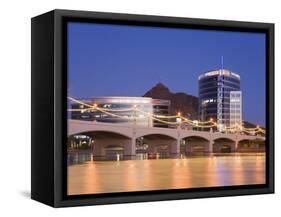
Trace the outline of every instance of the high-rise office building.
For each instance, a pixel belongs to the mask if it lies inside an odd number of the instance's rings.
[[[198,77],[199,83],[199,120],[203,121],[207,121],[211,119],[217,122],[217,128],[219,132],[226,131],[236,129],[241,129],[242,125],[242,93],[240,89],[240,76],[235,73],[225,69],[221,69],[219,70],[209,71],[202,74]]]

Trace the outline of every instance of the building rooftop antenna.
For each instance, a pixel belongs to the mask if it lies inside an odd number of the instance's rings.
[[[222,55],[221,57],[221,70],[225,69],[224,68],[224,59]]]

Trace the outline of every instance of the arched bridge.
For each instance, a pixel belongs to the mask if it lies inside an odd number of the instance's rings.
[[[152,152],[156,152],[158,147],[168,146],[171,154],[180,154],[180,146],[187,143],[186,151],[191,152],[195,150],[202,150],[205,152],[219,152],[222,148],[227,147],[233,152],[237,150],[240,141],[263,140],[266,138],[260,136],[256,136],[239,134],[234,134],[215,132],[199,131],[179,129],[137,126],[133,124],[119,124],[95,122],[76,120],[69,119],[68,122],[68,136],[80,134],[85,134],[93,137],[98,145],[94,146],[95,150],[93,151],[98,155],[105,155],[103,147],[107,146],[118,145],[124,147],[124,155],[135,155],[136,151],[136,139],[145,137],[152,148]]]

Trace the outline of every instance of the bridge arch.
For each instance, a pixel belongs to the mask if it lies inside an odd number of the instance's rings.
[[[197,131],[183,131],[182,133],[181,131],[180,138],[180,139],[184,139],[190,137],[196,137],[204,139],[208,141],[210,141],[210,136],[209,132]]]
[[[168,139],[173,139],[177,140],[177,136],[175,132],[169,132],[170,130],[169,128],[167,133],[167,129],[164,128],[164,130],[160,130],[162,129],[156,131],[154,130],[144,129],[146,130],[138,130],[135,135],[135,138],[144,137],[155,135],[162,136]]]
[[[92,131],[82,132],[75,135],[86,135],[92,138],[92,150],[93,156],[97,158],[99,157],[103,159],[104,158],[108,160],[112,160],[121,159],[127,156],[129,156],[134,155],[135,151],[135,146],[133,146],[132,139],[127,135],[121,134],[123,133],[101,130],[94,130],[96,131]]]
[[[265,138],[257,137],[253,136],[255,137],[251,136],[252,137],[246,136],[248,137],[242,137],[238,139],[238,142],[249,141],[265,141]]]
[[[209,152],[209,148],[210,142],[206,137],[191,135],[193,136],[188,136],[182,137],[181,146],[181,152],[183,152],[186,154],[203,154]]]
[[[235,150],[236,141],[233,139],[226,137],[220,137],[218,138],[213,140],[213,152],[216,153],[227,153],[234,152]]]
[[[112,124],[97,122],[90,121],[72,120],[68,120],[68,136],[77,134],[81,134],[86,132],[90,132],[107,131],[113,133],[119,134],[132,138],[132,130],[130,127],[116,124]]]
[[[159,154],[160,155],[164,157],[165,156],[169,156],[176,152],[176,150],[178,143],[177,139],[174,137],[169,135],[157,133],[147,133],[136,138],[138,144],[140,139],[141,142],[142,140],[142,144],[140,144],[147,148],[145,148],[145,152],[152,158]]]
[[[265,150],[265,140],[257,138],[250,138],[246,139],[244,138],[239,140],[237,146],[237,151],[240,152],[264,152]]]

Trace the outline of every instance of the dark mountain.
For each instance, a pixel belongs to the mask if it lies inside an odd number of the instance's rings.
[[[143,95],[145,96],[143,97],[150,97],[156,99],[162,99],[169,100],[171,101],[171,105],[170,110],[171,114],[175,114],[179,112],[181,112],[183,116],[190,117],[188,118],[194,119],[198,119],[198,99],[197,97],[180,92],[181,93],[174,93],[170,91],[168,87],[161,83],[159,83]]]
[[[253,128],[257,127],[257,125],[247,121],[243,121],[243,126],[246,128]],[[265,127],[264,126],[260,126],[260,128],[265,129]]]
[[[164,85],[165,84],[159,83],[157,84],[144,94],[144,97],[149,97],[158,99],[162,99],[171,100],[173,94],[174,93],[170,92],[169,88]]]
[[[249,122],[245,121],[243,121],[243,124],[245,128],[254,128],[257,126]]]

